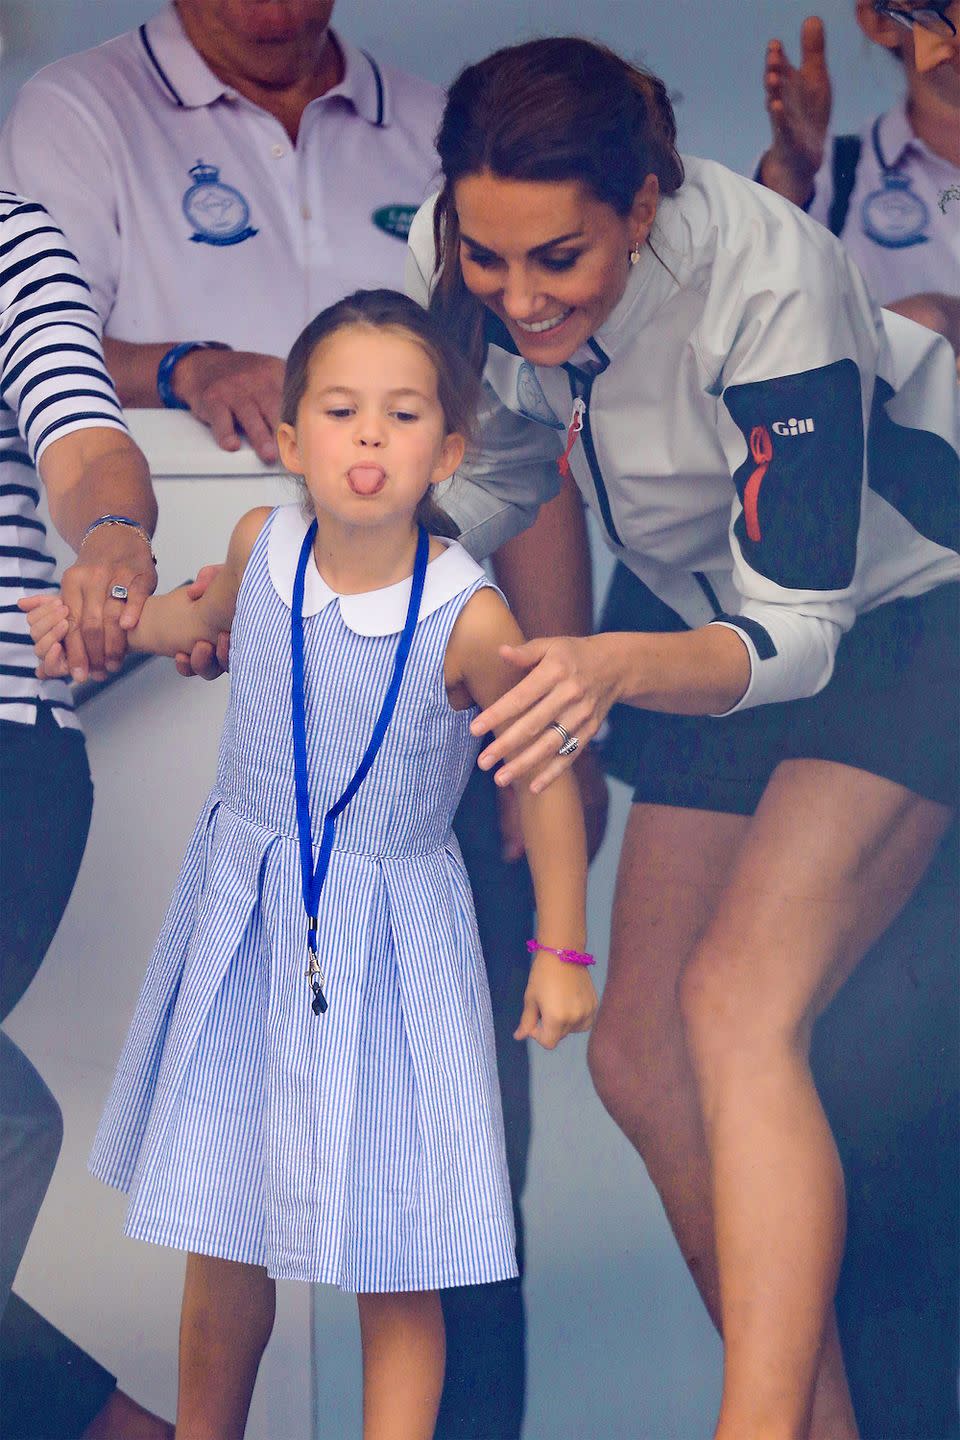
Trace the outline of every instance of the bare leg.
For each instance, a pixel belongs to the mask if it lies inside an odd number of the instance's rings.
[[[814,1018],[914,890],[950,818],[948,811],[886,780],[824,761],[796,761],[779,766],[744,839],[721,901],[683,977],[681,999],[700,1091],[713,1179],[713,1197],[725,1351],[724,1392],[717,1440],[804,1440],[810,1432],[812,1399],[825,1335],[832,1335],[831,1305],[843,1243],[844,1209],[842,1177],[836,1151],[806,1063]]]
[[[613,914],[609,968],[600,1010],[590,1037],[588,1055],[592,1077],[604,1105],[642,1157],[661,1198],[681,1251],[716,1326],[720,1323],[719,1292],[715,1266],[709,1166],[696,1083],[687,1051],[678,1001],[679,973],[706,929],[750,820],[740,816],[636,804],[631,811],[621,855]]]
[[[445,1353],[444,1327],[439,1295],[436,1290],[358,1295],[363,1361],[363,1440],[432,1440],[444,1377]]]
[[[275,1286],[263,1267],[190,1253],[188,1257],[181,1314],[179,1364],[179,1386],[176,1440],[242,1440],[259,1364],[273,1326],[275,1311]]]
[[[600,1012],[591,1037],[589,1054],[592,1076],[605,1106],[640,1153],[662,1199],[680,1248],[714,1322],[720,1328],[720,1297],[715,1255],[710,1170],[699,1097],[681,1020],[677,993],[681,971],[705,930],[727,882],[751,822],[744,817],[678,808],[638,805],[631,812],[621,857],[608,977]],[[810,1440],[847,1440],[856,1433],[835,1327],[831,1325],[821,1359]]]
[[[102,1408],[83,1432],[81,1440],[174,1440],[174,1426],[142,1407],[123,1391],[116,1389]]]

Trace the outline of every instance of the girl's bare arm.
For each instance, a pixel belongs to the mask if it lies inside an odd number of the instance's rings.
[[[534,795],[523,781],[516,786],[526,849],[535,888],[538,938],[544,945],[582,951],[586,943],[586,850],[582,809],[576,784],[568,771],[546,790]],[[446,678],[449,690],[461,684],[478,705],[486,707],[510,687],[516,673],[500,653],[499,646],[523,643],[518,626],[500,597],[491,588],[478,591],[464,608],[453,631],[447,652]],[[589,1028],[596,1010],[596,996],[588,970],[562,961],[547,951],[536,952],[517,1038],[531,1035],[547,1048],[553,1048],[566,1033]]]

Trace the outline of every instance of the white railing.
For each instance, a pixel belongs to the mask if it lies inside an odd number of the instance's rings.
[[[82,713],[95,785],[95,808],[88,846],[70,905],[39,975],[10,1021],[11,1032],[40,1070],[64,1110],[65,1136],[62,1155],[17,1280],[17,1292],[117,1374],[121,1385],[142,1402],[172,1418],[175,1409],[177,1331],[183,1263],[180,1253],[122,1238],[124,1199],[86,1175],[86,1158],[145,969],[198,809],[211,783],[228,683],[181,680],[170,661],[159,658],[89,700]],[[178,584],[207,562],[223,560],[233,524],[246,509],[292,498],[291,485],[259,463],[247,446],[233,455],[218,449],[205,429],[187,415],[144,410],[127,416],[154,473],[160,515],[155,542],[161,589]],[[309,1286],[280,1285],[275,1336],[264,1360],[248,1431],[250,1440],[305,1440],[311,1433],[311,1334]],[[51,533],[51,542],[65,560],[70,554]]]

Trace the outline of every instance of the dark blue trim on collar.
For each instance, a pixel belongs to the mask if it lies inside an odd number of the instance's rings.
[[[167,91],[180,109],[184,107],[184,102],[172,84],[158,61],[147,36],[146,24],[141,24],[138,33],[149,60]]]
[[[595,363],[584,366],[579,366],[570,361],[564,363],[562,367],[569,376],[575,376],[584,382],[588,382],[592,385],[593,380],[607,369],[610,363],[610,358],[595,339],[591,336],[586,343],[593,354]]]
[[[880,121],[883,117],[878,116],[875,120],[871,129],[871,140],[875,156],[884,177],[898,174],[901,168],[901,163],[891,165],[886,159],[881,148],[879,131],[880,127]]]
[[[595,338],[591,337],[587,342],[597,361],[599,366],[598,373],[602,373],[610,363],[610,358],[604,351]]]
[[[384,124],[385,107],[384,96],[384,86],[382,74],[377,64],[368,52],[362,51],[372,69],[375,81],[377,94],[377,113],[375,123],[377,127],[382,128]]]
[[[485,342],[516,356],[521,355],[506,326],[495,313],[487,308],[483,318],[483,335]]]

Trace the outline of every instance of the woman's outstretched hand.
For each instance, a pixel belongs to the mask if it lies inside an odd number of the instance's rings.
[[[519,670],[527,672],[522,679],[474,720],[470,728],[476,736],[497,730],[497,738],[481,752],[478,763],[484,770],[503,762],[495,777],[497,784],[506,786],[519,779],[528,779],[532,791],[537,794],[575,760],[575,755],[559,756],[560,736],[551,726],[556,723],[578,739],[580,750],[595,736],[617,696],[618,672],[607,635],[584,637],[556,637],[531,640],[520,646],[502,646],[499,653]]]

